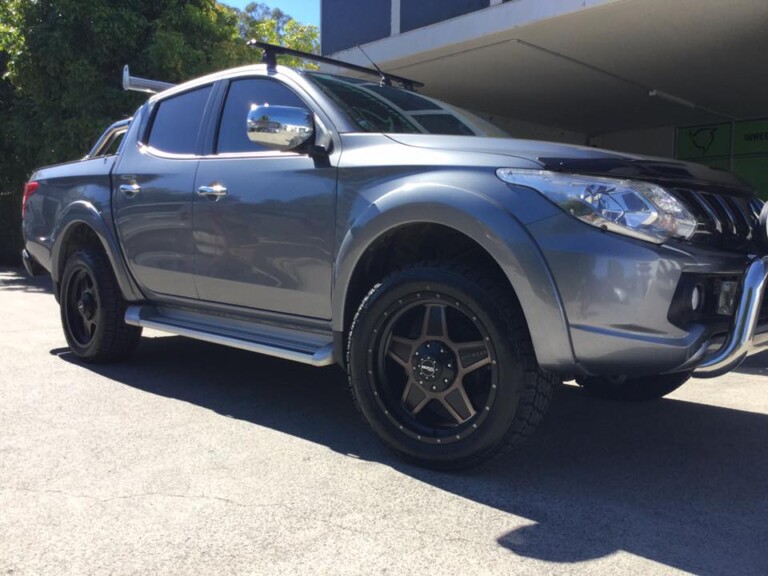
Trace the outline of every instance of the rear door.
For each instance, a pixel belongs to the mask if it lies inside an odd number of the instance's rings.
[[[243,307],[288,313],[318,318],[330,318],[330,298],[333,256],[336,171],[334,159],[312,157],[305,153],[271,151],[252,142],[247,135],[247,118],[252,106],[263,104],[311,108],[297,90],[271,77],[248,77],[230,80],[220,114],[211,153],[201,158],[194,187],[197,192],[193,201],[193,216],[196,253],[195,267],[197,287],[200,299]],[[220,190],[220,196],[203,195],[203,190]]]
[[[146,144],[126,146],[115,172],[113,209],[120,238],[130,270],[143,289],[151,294],[193,298],[197,297],[194,280],[194,245],[192,233],[192,202],[201,141],[201,128],[207,105],[212,93],[212,85],[207,85],[161,100],[153,106],[146,137],[140,137]]]

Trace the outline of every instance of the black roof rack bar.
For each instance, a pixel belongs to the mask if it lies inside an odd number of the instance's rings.
[[[263,61],[271,68],[276,67],[276,55],[288,55],[352,70],[370,75],[374,75],[380,78],[382,83],[389,84],[393,82],[400,84],[407,89],[412,90],[417,87],[424,87],[423,83],[399,76],[335,59],[289,48],[263,42],[253,39],[247,42],[249,46],[258,48],[264,51]]]

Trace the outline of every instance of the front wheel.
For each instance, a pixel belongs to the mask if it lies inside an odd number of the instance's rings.
[[[102,252],[90,248],[74,253],[67,261],[62,277],[60,300],[62,325],[69,347],[76,356],[85,362],[107,362],[126,358],[135,350],[141,335],[141,328],[128,325],[124,322],[126,304],[122,297],[108,259]]]
[[[640,377],[586,377],[577,379],[577,383],[583,388],[586,394],[595,397],[612,400],[632,402],[639,402],[659,399],[663,397],[677,389],[690,379],[691,372],[684,372],[680,373]]]
[[[395,273],[373,288],[357,311],[349,336],[348,365],[352,393],[364,418],[383,441],[403,458],[428,467],[455,468],[473,465],[490,456],[505,444],[515,443],[530,435],[543,416],[552,393],[553,377],[538,368],[521,308],[507,290],[481,274],[432,263]]]

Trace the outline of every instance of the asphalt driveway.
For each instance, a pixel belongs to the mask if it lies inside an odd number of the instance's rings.
[[[626,405],[586,398],[572,385],[560,388],[545,423],[527,447],[472,471],[448,474],[428,471],[402,464],[380,445],[354,411],[341,370],[311,368],[177,337],[148,333],[132,363],[104,366],[79,365],[66,348],[49,282],[0,269],[0,575],[201,574],[504,574],[643,574],[766,575],[768,564],[768,355],[754,356],[737,372],[714,380],[694,380],[662,402]]]

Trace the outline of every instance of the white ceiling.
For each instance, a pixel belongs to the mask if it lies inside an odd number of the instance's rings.
[[[721,120],[722,116],[647,95],[652,88],[737,119],[768,116],[768,0],[615,0],[578,11],[485,35],[477,23],[514,10],[513,1],[477,13],[369,44],[365,49],[385,70],[425,82],[422,92],[469,108],[535,123],[590,134],[676,124],[694,124]],[[363,62],[354,49],[340,54],[345,59]],[[455,32],[462,29],[462,19],[472,29],[471,37]],[[449,42],[455,36],[463,36],[460,42]]]

